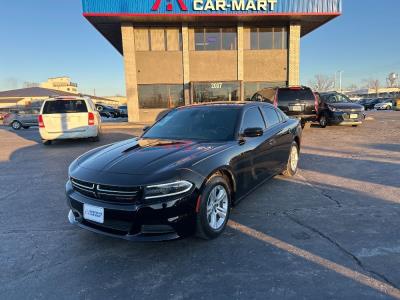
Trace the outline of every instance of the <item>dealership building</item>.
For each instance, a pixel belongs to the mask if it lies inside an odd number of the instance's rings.
[[[126,85],[128,104],[129,122],[151,122],[163,110],[189,104],[213,101],[237,101],[249,99],[256,91],[265,87],[286,86],[296,86],[300,84],[299,72],[300,60],[300,38],[341,14],[342,6],[341,0],[83,0],[84,17],[124,56]]]

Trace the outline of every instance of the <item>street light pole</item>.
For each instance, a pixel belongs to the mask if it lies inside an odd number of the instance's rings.
[[[336,83],[337,73],[339,73],[339,91],[341,94],[342,90],[342,75],[344,71],[339,71],[335,72],[335,90],[336,88]]]

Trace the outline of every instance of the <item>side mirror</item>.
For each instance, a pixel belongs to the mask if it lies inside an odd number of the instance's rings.
[[[145,132],[150,129],[151,126],[146,126],[143,128],[143,132]]]
[[[258,137],[263,136],[264,132],[262,128],[246,128],[243,133],[243,137]]]

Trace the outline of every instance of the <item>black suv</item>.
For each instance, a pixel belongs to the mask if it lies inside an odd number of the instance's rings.
[[[365,118],[364,108],[361,104],[352,103],[348,97],[340,93],[334,92],[328,93],[319,93],[319,105],[318,118],[320,126],[324,128],[328,125],[350,125],[354,127],[361,125]]]
[[[286,115],[300,119],[301,119],[302,125],[309,121],[317,121],[318,102],[312,90],[308,87],[300,86],[302,87],[292,87],[274,88],[276,89],[269,88],[259,91],[252,97],[252,101],[267,102],[273,103],[277,107],[283,111]]]

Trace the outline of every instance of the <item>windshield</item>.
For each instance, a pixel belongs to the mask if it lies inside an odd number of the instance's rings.
[[[234,140],[235,136],[236,128],[241,111],[240,107],[214,107],[196,107],[171,111],[144,134],[143,138],[164,139],[195,140],[224,141],[230,140]]]
[[[327,97],[327,102],[330,103],[346,103],[351,102],[350,99],[346,96],[342,94],[334,94]]]

